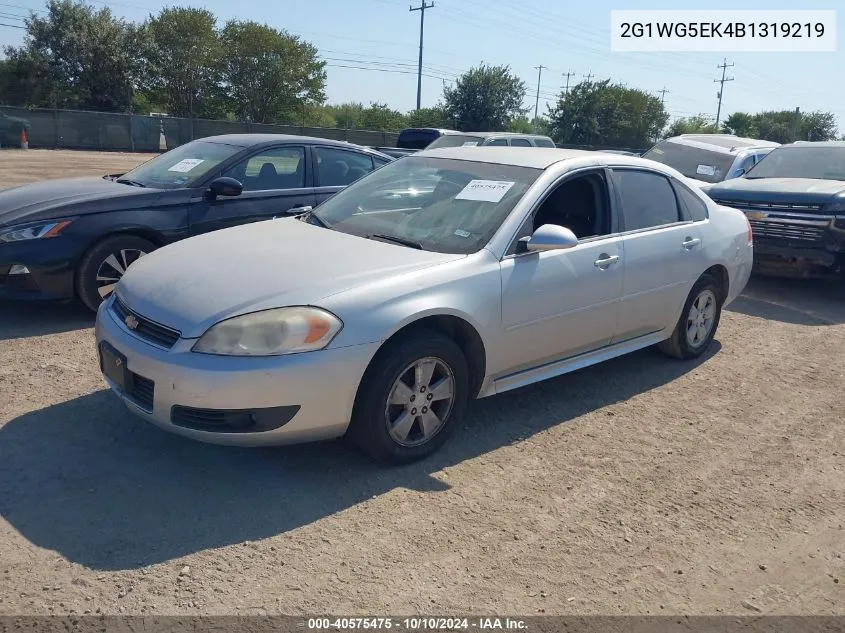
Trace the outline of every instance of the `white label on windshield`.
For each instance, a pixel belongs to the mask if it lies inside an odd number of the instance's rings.
[[[462,147],[477,146],[478,144],[478,142],[476,141],[468,141],[463,143]]]
[[[455,229],[454,234],[463,238],[467,238],[471,237],[472,234],[470,232],[460,229]]]
[[[168,169],[168,171],[172,172],[176,172],[185,173],[190,171],[200,164],[204,162],[204,159],[183,159]]]
[[[500,201],[507,192],[515,183],[510,181],[471,180],[465,187],[455,198],[457,200],[463,200],[486,201],[496,203]]]
[[[714,176],[716,172],[716,167],[709,165],[698,164],[696,171],[697,174],[708,176]]]

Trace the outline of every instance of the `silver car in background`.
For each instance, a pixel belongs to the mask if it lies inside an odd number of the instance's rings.
[[[642,155],[643,158],[656,161],[674,168],[690,179],[698,186],[720,182],[742,176],[779,144],[774,142],[757,139],[745,138],[727,134],[686,134],[662,140]]]
[[[372,172],[316,208],[297,217],[258,222],[191,238],[155,251],[132,265],[97,315],[96,339],[105,381],[135,413],[168,430],[202,441],[243,445],[281,444],[346,436],[375,458],[395,463],[420,459],[442,446],[472,399],[505,392],[656,344],[673,357],[691,360],[706,351],[717,329],[722,308],[740,294],[751,272],[752,254],[750,227],[741,211],[717,206],[673,169],[639,158],[575,150],[471,147],[421,151]]]

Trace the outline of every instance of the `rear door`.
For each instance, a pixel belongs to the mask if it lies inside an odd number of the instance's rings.
[[[335,146],[317,146],[312,147],[313,156],[312,163],[315,181],[315,188],[316,204],[321,203],[353,182],[366,175],[387,162],[367,153]]]
[[[219,197],[211,201],[201,192],[193,201],[190,212],[190,231],[194,235],[256,221],[269,219],[279,215],[292,214],[305,207],[314,206],[316,202],[309,166],[309,148],[303,145],[281,145],[259,150],[218,175],[235,178],[243,184],[243,193],[235,197]]]
[[[672,183],[665,175],[650,170],[617,167],[612,170],[614,185],[621,212],[624,275],[618,327],[614,343],[657,332],[670,326],[679,312],[693,284],[705,267],[699,225],[690,218],[680,205]]]

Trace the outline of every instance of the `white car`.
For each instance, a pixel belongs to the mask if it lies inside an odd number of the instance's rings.
[[[135,413],[168,430],[203,441],[244,445],[280,444],[347,436],[376,458],[401,463],[426,456],[444,443],[470,400],[508,391],[656,344],[672,356],[688,360],[703,354],[714,337],[723,307],[739,295],[748,280],[753,258],[749,223],[740,211],[716,205],[671,168],[636,157],[561,149],[476,147],[426,150],[381,167],[302,216],[259,222],[205,234],[160,249],[133,263],[97,314],[96,335],[105,380]]]

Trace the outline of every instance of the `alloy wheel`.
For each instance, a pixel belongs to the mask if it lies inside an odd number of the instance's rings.
[[[699,293],[691,304],[686,323],[686,332],[687,342],[691,347],[696,348],[700,347],[708,338],[712,331],[715,320],[717,299],[712,290],[706,289]]]
[[[102,299],[107,298],[113,291],[115,286],[125,273],[129,266],[148,253],[144,251],[136,249],[122,249],[118,251],[110,254],[100,265],[97,271],[96,280],[98,293]]]
[[[419,446],[431,440],[443,427],[452,410],[455,399],[455,377],[451,369],[443,360],[433,357],[424,357],[409,365],[402,371],[390,390],[385,411],[385,419],[391,438],[397,443],[406,447]]]

